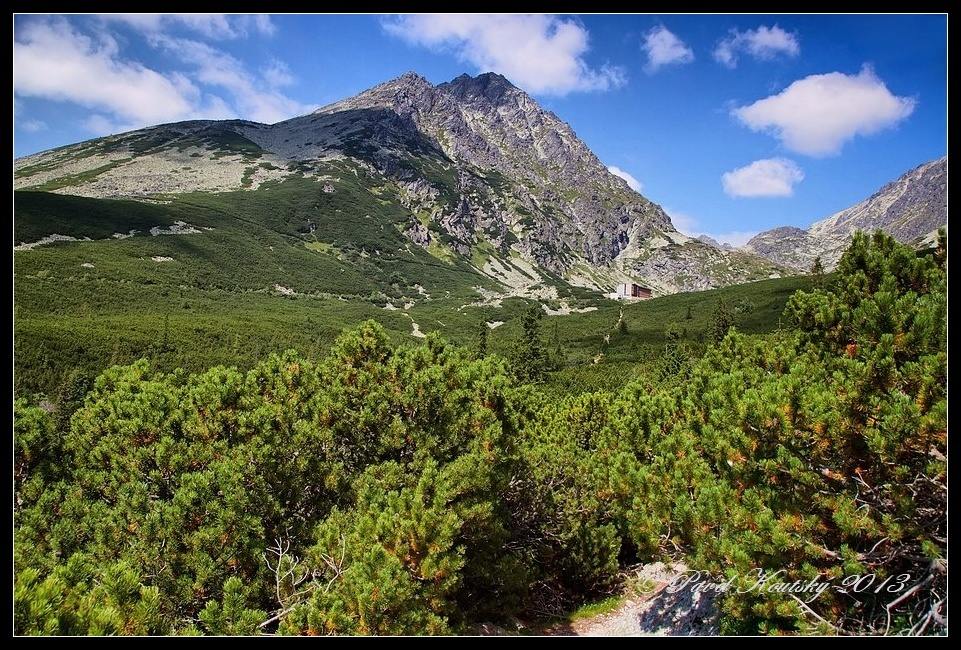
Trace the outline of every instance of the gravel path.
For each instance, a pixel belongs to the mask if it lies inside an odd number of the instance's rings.
[[[420,330],[420,327],[418,323],[416,323],[410,315],[405,313],[404,315],[410,319],[412,327],[411,335],[417,338],[426,338],[426,334]],[[404,307],[407,309],[407,306]]]
[[[675,578],[687,569],[683,564],[670,566],[659,562],[644,566],[637,574],[640,579],[653,582],[655,586],[649,593],[629,597],[614,611],[548,630],[547,635],[604,636],[669,636],[718,635],[718,612],[713,594],[682,589],[676,593],[669,593],[666,588]]]

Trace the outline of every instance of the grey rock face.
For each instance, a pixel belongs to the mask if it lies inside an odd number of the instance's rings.
[[[416,244],[423,247],[427,247],[430,243],[431,239],[427,227],[416,221],[412,221],[404,232],[404,234]]]
[[[729,251],[677,233],[669,237],[675,241],[673,245],[663,245],[657,240],[645,251],[632,258],[626,265],[630,275],[646,279],[659,293],[671,293],[679,291],[697,291],[745,282],[781,277],[786,271],[771,264],[754,254],[741,251]]]
[[[722,243],[707,235],[701,234],[696,237],[697,240],[701,242],[722,250],[731,251],[735,250],[735,247],[728,243]]]
[[[817,255],[819,248],[817,242],[810,236],[806,230],[794,227],[780,227],[757,234],[745,245],[745,249],[792,269],[801,270],[807,270]]]
[[[722,245],[718,241],[707,235],[701,234],[703,235],[698,235],[695,239],[699,241],[715,248],[722,248]]]
[[[565,123],[499,74],[463,75],[435,87],[417,74],[409,73],[348,99],[319,109],[317,115],[336,115],[346,111],[381,110],[394,112],[441,149],[458,174],[459,203],[441,211],[438,222],[464,249],[485,238],[501,248],[512,238],[526,257],[553,273],[566,276],[581,261],[610,273],[606,282],[591,282],[600,288],[610,290],[618,277],[638,278],[665,292],[715,287],[779,274],[781,270],[759,257],[718,245],[710,253],[676,231],[665,211],[630,188],[624,180],[613,175]]]
[[[888,184],[866,200],[813,224],[808,230],[790,227],[778,228],[760,233],[747,243],[744,249],[790,268],[804,271],[808,270],[816,257],[820,256],[827,270],[835,267],[854,232],[881,229],[903,243],[910,244],[947,224],[947,157],[921,165]]]
[[[643,231],[674,230],[664,210],[630,189],[622,179],[616,178],[578,138],[567,124],[543,109],[532,98],[498,74],[488,73],[474,77],[464,75],[435,87],[417,74],[409,73],[348,99],[319,109],[316,114],[329,115],[358,110],[385,110],[395,113],[438,146],[458,170],[462,188],[478,189],[489,202],[495,198],[463,177],[473,170],[494,171],[505,181],[494,193],[506,203],[513,203],[531,215],[532,224],[518,235],[524,249],[536,256],[539,249],[567,250],[593,264],[607,264],[623,250],[633,227],[640,223]],[[465,193],[467,203],[457,206],[461,218],[448,220],[463,225],[468,233],[479,225],[470,215],[493,216]],[[563,271],[563,261],[543,254],[538,261],[557,271]],[[522,219],[509,217],[505,227],[515,226]],[[449,232],[455,237],[464,233]]]

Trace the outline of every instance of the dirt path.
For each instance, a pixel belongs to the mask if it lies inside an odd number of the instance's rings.
[[[631,594],[613,611],[554,627],[544,631],[548,635],[602,636],[669,636],[716,635],[718,615],[714,595],[706,593],[696,593],[687,588],[671,594],[666,587],[687,568],[682,565],[667,565],[660,562],[644,566],[638,573],[638,581],[653,587],[644,594]]]
[[[403,314],[410,319],[412,327],[411,335],[417,338],[424,338],[427,336],[420,329],[419,323],[418,325],[408,313]],[[404,309],[407,309],[406,305]]]

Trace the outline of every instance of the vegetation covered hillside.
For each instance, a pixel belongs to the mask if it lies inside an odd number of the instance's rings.
[[[626,369],[660,356],[666,323],[678,322],[690,343],[700,345],[717,299],[739,308],[738,327],[754,332],[774,330],[789,294],[810,282],[803,277],[772,280],[624,306],[625,332],[615,332],[621,305],[555,277],[546,281],[527,277],[528,293],[523,296],[506,292],[496,279],[479,271],[501,252],[476,253],[472,266],[439,244],[426,249],[411,243],[399,229],[407,217],[393,200],[396,189],[376,173],[340,161],[324,168],[335,191],[327,192],[323,183],[296,177],[248,191],[171,195],[159,203],[81,197],[29,191],[16,191],[14,232],[22,247],[14,253],[15,378],[17,394],[44,393],[50,398],[79,378],[89,382],[108,366],[148,357],[157,369],[201,371],[217,365],[235,365],[246,371],[269,354],[293,347],[314,360],[325,355],[340,332],[370,318],[379,322],[395,343],[416,341],[419,335],[436,332],[451,343],[475,347],[480,329],[488,323],[491,351],[507,356],[520,330],[521,315],[535,300],[551,310],[542,327],[562,372],[557,380],[578,390],[600,375],[624,378]],[[524,279],[524,261],[502,256],[499,268]],[[26,247],[54,234],[76,239]]]
[[[15,189],[102,198],[163,202],[178,195],[228,194],[230,204],[247,193],[255,196],[246,203],[272,208],[273,186],[313,187],[311,200],[299,206],[299,215],[312,218],[299,226],[325,243],[367,230],[349,242],[364,243],[364,233],[379,241],[365,253],[395,256],[410,264],[425,253],[463,269],[467,267],[499,288],[529,295],[537,283],[564,288],[568,282],[603,294],[630,277],[666,293],[712,288],[785,275],[786,270],[755,254],[716,248],[677,232],[666,213],[610,171],[564,121],[498,74],[463,75],[436,86],[415,73],[408,73],[311,113],[272,124],[238,120],[199,120],[162,124],[40,152],[15,160]],[[375,207],[330,205],[322,193],[336,195],[344,189],[355,199],[356,180],[374,193]],[[290,209],[270,210],[271,220],[292,225]],[[387,224],[376,213],[390,213]]]
[[[268,355],[251,369],[157,370],[157,358],[108,368],[87,392],[81,382],[65,386],[52,412],[22,397],[15,403],[15,630],[23,634],[429,634],[470,631],[475,624],[575,604],[609,587],[623,565],[682,553],[689,565],[741,585],[752,569],[784,570],[787,578],[828,580],[851,587],[805,604],[783,592],[731,591],[723,602],[725,632],[943,632],[946,607],[946,239],[922,255],[880,233],[856,236],[834,275],[790,296],[778,330],[749,334],[727,327],[773,305],[770,284],[759,288],[749,309],[746,290],[716,301],[708,317],[697,301],[637,305],[637,313],[678,314],[677,322],[659,323],[654,363],[636,365],[625,386],[601,391],[599,377],[572,378],[559,397],[556,384],[538,384],[569,342],[553,347],[550,320],[521,306],[510,346],[448,344],[433,330],[420,345],[395,345],[382,325],[370,321],[341,335],[325,358],[290,351]],[[611,357],[627,353],[615,341],[656,327],[653,320],[611,319],[599,310],[575,316],[604,323]],[[217,292],[217,268],[205,287],[188,288],[188,303]],[[684,331],[684,321],[704,322],[703,338]],[[876,577],[868,590],[853,587],[868,572]],[[104,291],[123,291],[119,282],[103,281]],[[203,308],[200,318],[217,318],[216,310]]]

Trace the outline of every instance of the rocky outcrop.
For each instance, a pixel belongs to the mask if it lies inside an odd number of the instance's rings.
[[[947,157],[921,165],[888,184],[866,200],[815,223],[807,230],[791,227],[778,228],[760,233],[747,243],[744,249],[792,269],[803,271],[809,270],[815,258],[820,256],[826,270],[835,267],[854,232],[883,230],[899,241],[907,244],[922,240],[947,223]]]

